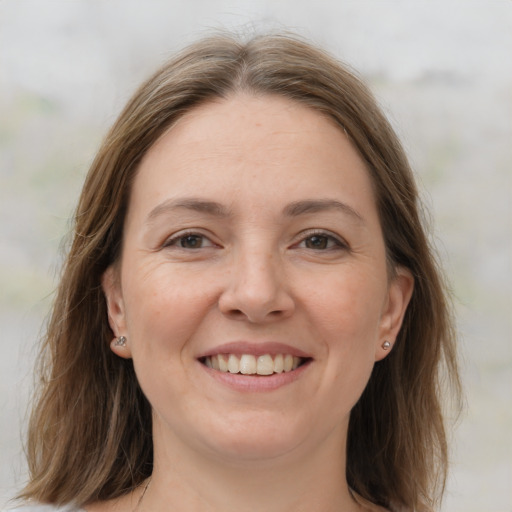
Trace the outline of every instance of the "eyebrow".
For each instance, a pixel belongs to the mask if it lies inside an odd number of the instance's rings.
[[[365,221],[363,217],[354,209],[345,203],[332,199],[322,199],[318,200],[305,200],[293,202],[286,206],[284,210],[284,215],[294,217],[307,214],[333,210],[340,211],[352,217],[359,222],[364,223]]]
[[[150,223],[156,218],[161,215],[183,209],[208,214],[216,217],[225,218],[231,216],[231,211],[218,202],[205,200],[196,198],[182,198],[180,199],[169,199],[156,206],[148,215],[146,222]],[[364,218],[355,210],[350,206],[345,203],[332,199],[319,199],[315,200],[302,200],[293,202],[287,205],[283,210],[284,216],[293,217],[332,210],[340,211],[352,217],[359,222],[364,223]]]
[[[183,209],[207,214],[218,217],[228,217],[230,214],[229,210],[219,203],[195,198],[183,198],[174,200],[173,199],[167,200],[155,207],[149,214],[146,222],[148,223],[152,222],[155,218],[161,215]]]

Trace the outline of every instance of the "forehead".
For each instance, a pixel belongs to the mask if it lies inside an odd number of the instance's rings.
[[[152,146],[144,158],[162,149],[171,150],[173,139],[178,139],[174,149],[185,144],[199,144],[206,149],[209,141],[214,145],[234,149],[235,143],[240,143],[246,151],[250,149],[250,143],[261,142],[264,137],[272,137],[277,147],[282,142],[290,143],[295,138],[301,145],[314,146],[319,144],[320,140],[329,135],[329,142],[336,146],[343,144],[350,145],[343,129],[331,117],[303,103],[275,94],[234,93],[226,98],[214,98],[194,107],[176,120]],[[320,137],[315,136],[321,133]]]
[[[362,194],[373,203],[372,185],[366,167],[343,131],[334,121],[312,108],[280,96],[258,96],[247,94],[237,94],[232,97],[208,102],[193,109],[179,119],[148,151],[141,163],[134,183],[133,200],[139,202],[140,196],[157,202],[179,194],[212,195],[216,201],[233,202],[233,190],[241,197],[245,194],[261,206],[270,206],[273,200],[281,202],[289,196],[296,200],[308,199],[333,194],[342,194],[346,197]]]

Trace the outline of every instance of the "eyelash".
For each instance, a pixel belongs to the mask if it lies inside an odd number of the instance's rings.
[[[163,248],[174,247],[178,247],[179,249],[190,250],[200,249],[205,247],[192,248],[186,247],[182,247],[178,245],[180,241],[185,239],[189,237],[195,237],[200,238],[203,243],[206,239],[209,243],[206,247],[210,247],[215,245],[208,237],[200,233],[193,231],[187,231],[185,232],[181,232],[167,239],[162,246]]]
[[[211,247],[215,245],[208,237],[195,231],[185,231],[187,232],[182,232],[167,239],[162,246],[164,248],[175,247],[186,250],[192,250],[201,249],[207,247]],[[297,247],[315,237],[325,240],[328,245],[330,243],[334,245],[319,248],[309,247],[302,247],[306,249],[319,252],[337,250],[346,250],[350,248],[345,241],[330,233],[320,230],[313,230],[302,234],[302,237],[299,242],[293,245],[293,247]],[[180,242],[189,237],[196,237],[201,240],[201,245],[200,247],[183,247],[178,245]],[[210,242],[205,247],[202,244],[206,241]]]
[[[302,239],[296,244],[296,246],[300,245],[304,243],[309,239],[316,237],[324,239],[328,242],[326,243],[333,242],[334,246],[322,248],[303,247],[307,249],[320,252],[322,251],[343,250],[348,250],[349,248],[348,244],[342,239],[328,232],[320,230],[313,230],[302,234]]]

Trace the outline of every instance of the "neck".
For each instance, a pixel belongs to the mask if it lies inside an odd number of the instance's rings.
[[[162,443],[159,435],[155,435],[155,463],[151,483],[137,512],[179,510],[210,512],[298,512],[315,510],[315,512],[352,512],[361,509],[352,497],[346,482],[345,471],[345,443],[338,441],[334,444],[329,440],[319,449],[309,452],[291,453],[268,460],[232,461],[204,455],[175,443]]]

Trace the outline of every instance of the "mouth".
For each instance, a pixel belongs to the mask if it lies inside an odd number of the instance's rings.
[[[209,368],[223,373],[238,374],[253,376],[270,376],[283,373],[290,373],[307,364],[313,359],[309,357],[301,357],[286,353],[280,354],[264,354],[260,355],[246,354],[220,353],[199,358],[199,361],[204,365]]]

